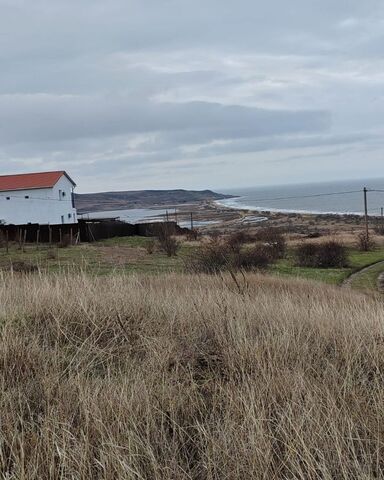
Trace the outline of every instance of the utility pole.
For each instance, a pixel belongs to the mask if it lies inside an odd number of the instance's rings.
[[[367,197],[367,193],[368,191],[366,187],[365,186],[363,190],[364,194],[364,206],[365,222],[365,226],[366,236],[367,242],[369,238],[369,234],[368,215],[368,208]]]

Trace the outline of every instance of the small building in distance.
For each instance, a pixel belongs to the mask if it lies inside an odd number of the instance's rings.
[[[74,188],[77,186],[65,171],[55,171],[51,172],[45,172],[22,174],[0,176],[0,224],[7,225],[25,225],[30,224],[49,225],[72,224],[77,223],[77,214],[74,202]]]

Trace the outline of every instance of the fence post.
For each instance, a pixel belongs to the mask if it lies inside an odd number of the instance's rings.
[[[27,234],[27,229],[24,229],[23,237],[22,250],[24,254],[25,251],[25,246]]]

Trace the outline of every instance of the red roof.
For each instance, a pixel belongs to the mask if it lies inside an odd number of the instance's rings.
[[[54,171],[52,172],[43,172],[0,176],[0,191],[7,191],[31,189],[48,188],[52,188],[64,174],[75,187],[75,184],[65,171]]]

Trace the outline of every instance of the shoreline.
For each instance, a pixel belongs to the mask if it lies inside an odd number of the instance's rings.
[[[303,234],[308,233],[318,233],[329,234],[339,232],[353,232],[361,230],[364,223],[364,216],[360,214],[334,213],[295,212],[249,209],[238,206],[234,208],[221,200],[210,200],[185,204],[164,206],[154,205],[150,208],[136,209],[126,209],[126,212],[133,211],[139,214],[133,222],[127,215],[121,215],[120,220],[132,223],[158,222],[164,220],[166,210],[168,209],[169,221],[177,221],[180,226],[197,229],[204,234],[209,234],[213,232],[225,232],[230,233],[242,229],[252,230],[262,227],[280,228],[286,231]],[[103,211],[98,214],[103,217],[108,216],[108,211]],[[380,218],[371,216],[369,221],[376,220]],[[115,218],[120,216],[115,214],[125,211],[114,211]],[[193,218],[191,223],[191,213]]]
[[[312,215],[314,216],[323,215],[330,216],[328,215],[339,216],[364,216],[364,212],[352,212],[322,211],[298,209],[288,209],[268,207],[257,207],[249,205],[244,204],[236,205],[231,205],[226,202],[227,198],[223,200],[215,200],[211,202],[221,207],[227,208],[240,211],[249,212],[253,212],[262,213],[266,212],[288,214]],[[378,216],[372,215],[367,215],[374,218]],[[241,196],[236,198],[242,198]]]

